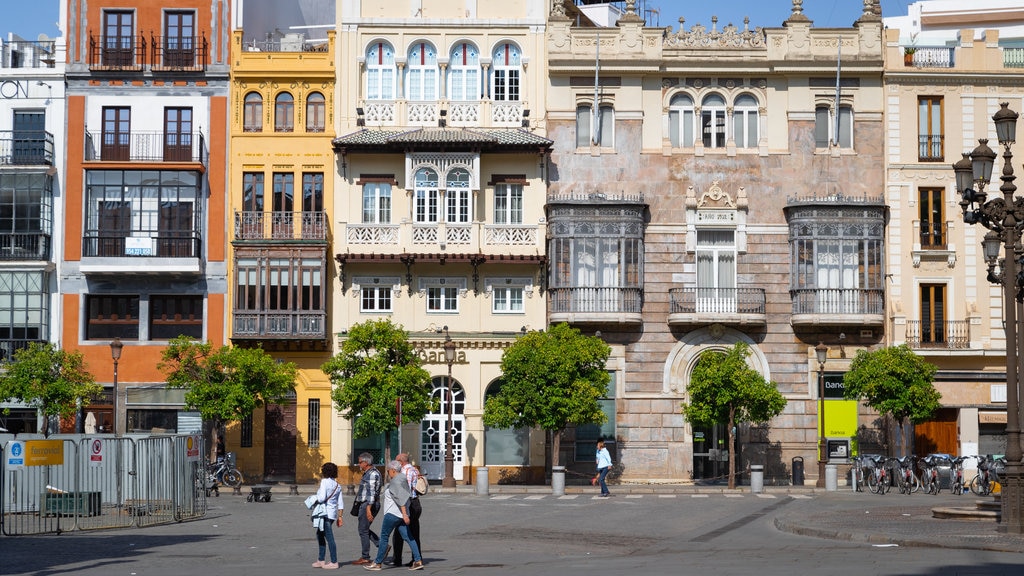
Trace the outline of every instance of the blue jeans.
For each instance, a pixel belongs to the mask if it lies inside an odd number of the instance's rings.
[[[324,518],[324,531],[317,531],[316,534],[319,548],[318,551],[318,560],[322,561],[325,560],[325,545],[329,549],[331,562],[337,563],[337,549],[335,539],[333,535],[333,526],[336,519]]]
[[[371,543],[379,547],[379,536],[371,530],[371,523],[366,516],[366,508],[370,505],[364,502],[359,505],[359,516],[357,525],[357,529],[361,542],[361,558],[370,560],[370,547]],[[376,515],[373,517],[376,519]]]
[[[611,467],[604,467],[599,470],[599,481],[601,492],[601,494],[609,494],[609,492],[606,483],[606,477],[610,471]]]
[[[378,564],[382,564],[388,547],[388,541],[392,533],[396,528],[401,537],[409,546],[414,561],[420,561],[422,560],[419,548],[417,542],[410,538],[409,531],[402,518],[394,515],[386,514],[384,517],[377,554],[375,561]]]

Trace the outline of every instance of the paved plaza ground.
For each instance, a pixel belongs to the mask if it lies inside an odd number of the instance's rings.
[[[832,575],[895,574],[950,575],[954,574],[1019,575],[1024,569],[1024,538],[999,532],[992,521],[934,520],[930,509],[935,506],[973,506],[975,496],[877,495],[847,491],[828,492],[807,488],[768,487],[764,494],[751,494],[749,489],[683,486],[613,486],[612,498],[597,498],[594,489],[570,487],[564,496],[553,496],[549,487],[492,487],[488,496],[477,495],[474,486],[461,486],[453,492],[435,489],[423,499],[424,574],[538,575],[559,574],[687,574],[786,575],[811,573]],[[320,573],[309,566],[316,556],[315,538],[301,500],[315,489],[310,484],[291,496],[286,486],[276,486],[270,503],[249,502],[227,491],[210,500],[209,514],[201,520],[146,528],[71,532],[58,535],[0,537],[0,575],[164,576],[209,573],[221,576],[253,576]],[[336,529],[342,573],[365,573],[349,563],[360,555],[354,518],[346,514],[344,526]],[[394,574],[405,569],[385,567]]]

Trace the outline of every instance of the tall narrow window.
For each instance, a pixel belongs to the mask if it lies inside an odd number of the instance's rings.
[[[264,200],[264,174],[260,172],[245,172],[243,175],[243,211],[249,212],[262,213]]]
[[[275,99],[275,110],[274,114],[275,124],[275,132],[292,132],[294,129],[294,100],[291,94],[282,91]]]
[[[495,190],[494,213],[494,224],[523,224],[523,186],[520,184],[495,184]]]
[[[921,188],[919,192],[920,241],[922,249],[946,249],[946,224],[944,218],[943,188]]]
[[[725,100],[719,94],[710,94],[703,99],[701,106],[701,126],[703,145],[709,148],[720,148],[725,146],[726,140],[726,127]]]
[[[307,430],[308,447],[317,449],[320,445],[320,399],[316,398],[312,398],[308,400],[308,432]]]
[[[840,106],[838,111],[839,115],[838,128],[838,132],[835,138],[837,143],[840,148],[852,148],[853,144],[853,111],[851,107],[847,106]]]
[[[945,285],[939,284],[922,284],[920,288],[921,294],[921,343],[926,344],[937,344],[946,342],[946,332],[945,328],[946,316],[945,308],[946,292]]]
[[[672,147],[677,148],[682,147],[689,148],[694,146],[694,117],[695,113],[693,99],[685,94],[678,94],[672,98],[669,111],[669,121],[670,131],[669,135]]]
[[[304,239],[320,239],[325,237],[325,228],[323,198],[324,174],[308,172],[302,174],[302,230]]]
[[[112,67],[131,67],[134,63],[134,13],[130,11],[105,11],[103,15],[103,42],[102,65]]]
[[[166,108],[164,112],[164,144],[163,157],[166,162],[189,162],[193,159],[192,148],[193,144],[192,140],[193,136],[192,108]]]
[[[756,148],[758,144],[759,133],[758,104],[754,97],[749,94],[741,94],[734,102],[733,120],[734,142],[738,148]]]
[[[363,198],[362,223],[387,224],[391,222],[391,183],[385,182],[368,182],[363,185]]]
[[[291,238],[293,230],[294,192],[294,173],[273,173],[272,205],[273,217],[272,230],[273,238],[286,239]]]
[[[593,107],[587,105],[577,107],[576,129],[577,133],[577,147],[584,147],[597,146],[609,148],[614,147],[614,110],[612,106],[605,105],[599,106],[598,115],[595,122]]]
[[[164,66],[178,68],[189,68],[195,66],[195,12],[169,11],[165,13]]]
[[[919,146],[918,153],[919,161],[943,161],[943,98],[933,96],[923,96],[918,98]]]
[[[427,311],[443,313],[458,312],[458,298],[459,288],[454,286],[431,286],[427,288]]]
[[[439,218],[439,200],[438,177],[437,173],[430,169],[422,168],[416,171],[414,197],[414,223],[437,223]]]
[[[460,42],[453,46],[450,54],[448,75],[449,97],[451,101],[475,101],[480,99],[481,92],[480,54],[476,46],[468,42]]]
[[[306,131],[315,133],[324,132],[325,128],[325,99],[322,93],[314,92],[307,95],[306,110]]]
[[[492,73],[492,99],[496,101],[521,101],[520,90],[520,83],[522,64],[521,52],[517,45],[510,43],[503,43],[495,47],[492,57],[491,69]]]
[[[248,132],[258,132],[262,131],[263,121],[262,117],[263,113],[263,103],[262,96],[255,92],[251,92],[245,95],[244,104],[244,110],[243,131]]]
[[[716,313],[734,313],[736,309],[736,250],[733,230],[698,230],[696,255],[697,267],[697,303],[699,312]]]
[[[393,47],[386,42],[375,42],[368,46],[365,59],[367,84],[366,95],[367,100],[391,100],[395,99],[397,71]]]
[[[839,117],[837,123],[832,106],[818,105],[815,109],[815,121],[814,132],[816,148],[828,148],[834,145],[840,148],[853,148],[853,111],[851,107],[841,105],[838,111]]]
[[[446,209],[446,222],[454,224],[461,224],[470,222],[471,217],[470,186],[470,178],[468,170],[457,168],[449,171],[446,187],[445,199]]]
[[[436,50],[433,45],[427,42],[417,42],[409,49],[406,68],[406,99],[412,101],[433,101],[438,99],[438,67]]]
[[[105,161],[128,161],[130,156],[131,118],[131,109],[127,107],[104,107],[102,111],[103,117],[103,127],[101,149],[101,159]]]

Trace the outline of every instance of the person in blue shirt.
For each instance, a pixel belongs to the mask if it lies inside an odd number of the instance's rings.
[[[610,495],[606,482],[606,477],[610,471],[612,466],[612,462],[610,454],[605,445],[604,440],[599,440],[597,444],[596,459],[597,474],[596,479],[600,486],[600,497],[609,497]]]

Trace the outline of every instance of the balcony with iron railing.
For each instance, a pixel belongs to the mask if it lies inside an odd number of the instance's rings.
[[[85,229],[82,240],[82,260],[80,268],[83,273],[126,273],[133,274],[170,273],[197,274],[201,271],[202,247],[202,235],[196,230],[145,230],[141,229],[125,230]]]
[[[51,234],[42,232],[26,233],[15,232],[11,233],[0,234],[0,261],[48,261],[51,256]]]
[[[913,265],[918,268],[923,260],[940,262],[945,261],[949,267],[954,266],[956,261],[956,251],[953,246],[949,244],[949,238],[951,223],[947,221],[934,222],[924,221],[914,221],[914,227],[915,241],[911,251]]]
[[[15,37],[12,41],[0,39],[0,68],[54,68],[56,63],[56,41],[44,40],[31,41]]]
[[[923,162],[940,162],[944,160],[944,136],[940,134],[939,135],[931,134],[923,134],[919,136],[918,161]]]
[[[970,321],[966,320],[927,321],[913,320],[907,320],[906,325],[905,341],[911,349],[970,349]]]
[[[0,130],[0,165],[37,166],[52,166],[54,161],[54,138],[52,133],[46,131],[6,130]]]
[[[205,138],[201,132],[185,133],[151,132],[147,131],[134,131],[126,133],[86,133],[85,158],[86,162],[136,162],[159,163],[184,163],[199,164],[205,167],[208,155],[205,145]]]
[[[807,288],[791,290],[792,304],[791,322],[793,326],[807,327],[824,326],[857,326],[880,327],[884,325],[884,289],[834,288]]]
[[[955,67],[955,48],[949,47],[910,47],[905,50],[905,65],[909,67],[924,68],[951,68]]]
[[[489,224],[481,222],[463,223],[415,223],[405,221],[399,224],[345,224],[345,240],[349,252],[370,251],[380,253],[429,252],[448,249],[481,254],[498,253],[516,255],[531,255],[543,250],[546,231],[543,225],[509,224]]]
[[[28,348],[33,343],[38,343],[43,344],[47,341],[38,339],[0,339],[0,361],[7,361],[12,360],[17,351]],[[44,326],[38,331],[45,332],[47,331]]]
[[[311,212],[272,212],[236,211],[234,219],[234,240],[239,241],[305,241],[326,242],[328,238],[328,229],[326,213],[321,211]]]
[[[550,312],[549,319],[551,323],[566,322],[575,324],[588,323],[603,324],[607,323],[628,324],[642,324],[643,289],[638,287],[563,287],[549,289]]]
[[[486,99],[471,101],[452,101],[448,100],[426,101],[399,100],[364,100],[358,109],[363,111],[362,122],[368,127],[429,126],[438,126],[440,121],[449,126],[458,127],[503,128],[522,127],[529,120],[529,111],[523,101],[497,101]]]
[[[1004,68],[1024,68],[1024,48],[1020,47],[1012,48],[1003,48],[1003,62]]]
[[[88,65],[92,71],[143,71],[204,72],[209,62],[209,47],[205,35],[194,37],[174,37],[150,36],[148,40],[142,35],[111,37],[91,34]]]
[[[669,293],[670,308],[667,321],[670,326],[679,327],[702,325],[713,323],[736,326],[763,326],[767,323],[765,290],[760,288],[710,288],[691,285],[682,287],[670,288]]]
[[[256,311],[235,309],[232,315],[232,338],[242,340],[322,340],[326,338],[326,310],[283,311]]]

